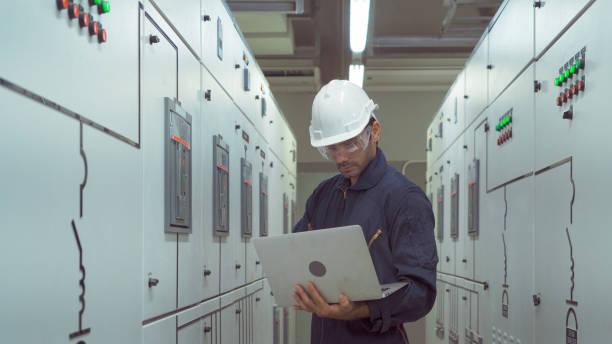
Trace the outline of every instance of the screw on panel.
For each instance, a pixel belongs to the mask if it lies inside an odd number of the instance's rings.
[[[489,70],[491,70],[495,67],[491,64],[489,64],[489,66],[488,64],[486,68]]]
[[[202,20],[206,22],[206,21],[210,21],[211,19],[212,18],[208,15],[203,15],[202,18]]]

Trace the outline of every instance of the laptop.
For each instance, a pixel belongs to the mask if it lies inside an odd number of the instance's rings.
[[[322,296],[330,303],[338,303],[338,295],[343,292],[351,301],[359,301],[380,299],[390,295],[408,283],[399,282],[380,285],[361,226],[355,225],[327,229],[295,233],[269,237],[253,238],[252,240],[262,265],[264,275],[268,280],[278,306],[285,307],[296,306],[296,302],[292,295],[296,284],[300,284],[306,288],[309,281],[313,281]]]

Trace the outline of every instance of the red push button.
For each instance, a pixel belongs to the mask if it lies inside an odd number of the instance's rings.
[[[107,34],[105,29],[101,29],[99,33],[98,34],[98,41],[99,43],[103,43],[107,41]]]
[[[560,96],[556,98],[556,102],[557,106],[562,106],[562,100]]]
[[[70,19],[74,19],[79,17],[80,9],[80,5],[76,4],[72,3],[74,4],[71,4],[68,10],[69,15]]]
[[[88,27],[90,19],[89,14],[85,13],[81,13],[79,16],[79,24],[81,28]]]
[[[577,95],[579,92],[578,87],[578,83],[572,85],[571,90],[573,95]]]
[[[562,102],[565,103],[568,101],[567,97],[565,93],[562,93],[561,96]]]
[[[582,81],[578,81],[578,83],[577,83],[579,91],[584,91],[585,87],[585,83],[584,80],[580,80]]]
[[[99,31],[99,23],[96,21],[91,22],[90,20],[89,29],[89,34],[93,36],[94,35],[98,35]]]
[[[67,0],[57,0],[56,2],[58,10],[62,10],[68,8],[69,1]]]
[[[573,94],[570,89],[566,89],[565,92],[566,98],[571,99],[573,96]]]

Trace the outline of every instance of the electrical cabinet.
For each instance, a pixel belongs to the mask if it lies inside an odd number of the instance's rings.
[[[586,6],[592,4],[595,0],[577,0],[575,1],[558,1],[540,2],[539,6],[535,6],[535,55],[539,56],[555,38],[558,35],[569,25],[573,19],[577,17]]]
[[[474,50],[471,57],[465,65],[465,113],[466,123],[470,123],[474,119],[483,111],[488,104],[488,73],[490,66],[488,63],[489,35],[484,35],[477,46]]]
[[[165,131],[166,125],[165,97],[177,98],[177,46],[161,29],[152,16],[144,16],[143,33],[148,37],[156,36],[159,42],[154,44],[141,42],[141,73],[142,83],[150,86],[141,90],[142,103],[141,108],[143,125],[141,129],[142,153],[142,174],[143,196],[142,204],[143,220],[143,249],[144,269],[142,278],[143,296],[143,320],[155,317],[171,311],[176,307],[177,251],[177,233],[166,233],[166,222],[165,215],[167,195],[165,191],[166,171],[165,151],[167,146]]]
[[[534,45],[534,8],[532,0],[516,0],[506,2],[493,25],[490,29],[488,37],[489,47],[489,65],[490,65],[488,89],[489,93],[488,97],[489,101],[494,101],[497,97],[526,66],[531,63],[534,55],[533,49]],[[515,29],[521,27],[520,31]]]

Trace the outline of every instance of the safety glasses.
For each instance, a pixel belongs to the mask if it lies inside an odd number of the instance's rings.
[[[319,147],[318,148],[319,151],[325,159],[330,160],[334,160],[339,155],[350,155],[361,152],[365,150],[369,143],[370,135],[372,126],[368,125],[362,132],[355,137],[337,144],[327,146]]]

